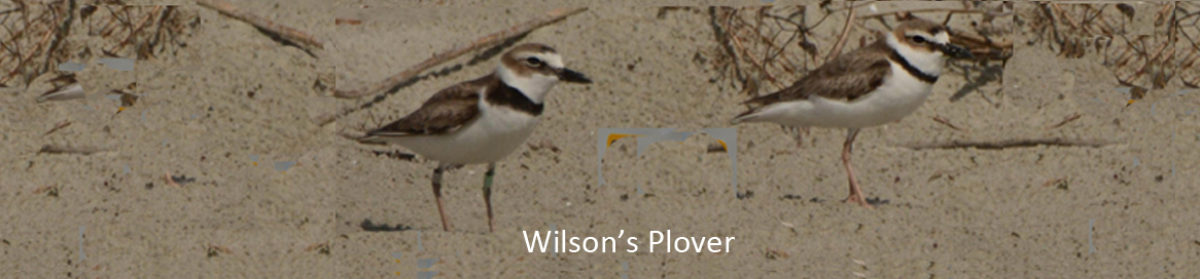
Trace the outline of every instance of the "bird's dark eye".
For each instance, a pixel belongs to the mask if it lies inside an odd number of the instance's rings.
[[[926,40],[923,36],[913,35],[915,36],[910,36],[910,40],[917,43],[925,43],[926,41]]]
[[[525,59],[525,63],[530,66],[533,67],[539,67],[541,66],[543,62],[537,58],[533,57],[528,57],[530,58]]]

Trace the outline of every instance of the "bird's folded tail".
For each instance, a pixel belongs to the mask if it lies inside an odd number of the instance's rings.
[[[757,120],[759,116],[760,108],[762,107],[753,107],[746,111],[741,113],[736,116],[731,120],[731,124],[736,124],[744,122],[753,122]]]
[[[342,131],[337,133],[344,138],[355,141],[365,144],[385,145],[389,143],[388,137],[391,136],[386,133],[382,133],[375,131],[369,131],[364,134],[345,132],[347,131]]]
[[[754,97],[741,103],[750,107],[748,110],[737,115],[731,121],[732,124],[736,124],[744,122],[754,122],[761,121],[762,113],[772,102],[776,101],[780,98],[779,93],[774,93],[772,94]]]

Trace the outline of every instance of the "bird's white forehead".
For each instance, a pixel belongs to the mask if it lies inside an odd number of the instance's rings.
[[[561,56],[556,53],[538,52],[528,52],[524,53],[519,53],[516,57],[520,60],[526,59],[530,57],[534,57],[545,62],[545,63],[553,68],[564,68],[565,66],[561,57]]]
[[[940,32],[934,35],[933,41],[944,44],[946,44],[950,43],[950,38],[948,32],[944,31]]]

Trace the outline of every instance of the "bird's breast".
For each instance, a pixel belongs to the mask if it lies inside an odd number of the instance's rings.
[[[514,148],[525,140],[531,133],[540,119],[540,117],[525,111],[501,105],[485,104],[481,108],[481,114],[478,120],[472,125],[474,132],[484,135],[491,141],[495,141],[500,147],[507,148]]]
[[[866,107],[871,108],[866,110],[873,111],[874,119],[878,119],[880,123],[869,123],[876,125],[900,119],[912,113],[923,104],[932,90],[932,84],[923,81],[908,73],[898,63],[893,63],[891,73],[879,87],[860,102]]]

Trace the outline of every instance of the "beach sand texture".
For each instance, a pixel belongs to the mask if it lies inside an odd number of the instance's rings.
[[[1097,53],[1071,60],[1036,39],[1027,15],[1040,12],[1034,3],[1016,2],[1011,25],[1012,59],[990,64],[995,80],[964,90],[985,73],[950,71],[939,80],[926,104],[902,121],[862,130],[852,160],[867,196],[887,200],[873,211],[841,203],[847,184],[840,158],[844,130],[812,128],[800,145],[776,124],[728,124],[744,108],[742,88],[710,63],[719,51],[707,7],[665,10],[639,2],[594,3],[546,1],[511,4],[488,1],[391,4],[384,1],[230,1],[242,9],[325,39],[325,49],[311,52],[275,41],[246,23],[185,1],[179,9],[200,18],[182,48],[138,62],[134,71],[113,71],[91,58],[77,75],[89,95],[83,99],[37,103],[36,97],[52,87],[40,77],[32,86],[0,87],[0,271],[4,278],[388,278],[666,277],[847,278],[1195,277],[1200,274],[1200,205],[1196,204],[1200,137],[1200,91],[1175,80],[1134,102]],[[568,65],[596,81],[590,85],[559,84],[550,95],[542,121],[524,146],[498,164],[493,196],[497,232],[489,234],[480,188],[485,166],[473,165],[446,173],[443,196],[453,231],[443,233],[428,181],[436,162],[388,158],[371,151],[406,151],[400,147],[365,146],[339,136],[399,119],[441,88],[492,72],[498,55],[471,64],[475,51],[425,72],[437,72],[324,126],[313,120],[372,100],[333,98],[327,87],[356,88],[382,80],[439,52],[564,6],[589,6],[587,11],[533,31],[516,43],[543,42],[556,48]],[[619,139],[604,154],[605,186],[597,183],[596,134],[599,128],[645,128],[693,131],[717,127],[737,127],[737,193],[730,185],[729,155],[706,150],[716,139],[696,135],[678,143],[656,143],[638,157],[635,140]],[[555,228],[577,236],[635,236],[643,241],[638,252],[588,253],[527,253],[522,232]],[[650,253],[646,241],[650,230],[670,230],[674,236],[733,236],[729,253]],[[1039,146],[1000,149],[916,149],[912,146],[934,143],[1059,138],[1101,143],[1101,147]],[[838,12],[812,32],[821,60],[841,34],[845,12]],[[1153,34],[1156,4],[1136,4],[1132,34]],[[130,108],[104,95],[136,80],[139,100]],[[100,149],[88,155],[38,153],[46,144]],[[855,28],[847,41],[846,52],[870,40],[870,31]],[[771,5],[807,5],[811,22],[821,14],[818,3],[774,1]],[[941,5],[880,3],[875,8],[886,11]],[[950,26],[967,30],[978,15],[956,15]],[[763,5],[763,0],[712,4]],[[334,17],[360,20],[354,24],[335,24]],[[945,12],[917,13],[940,21]],[[879,22],[863,21],[863,27],[881,29]],[[1049,128],[1076,113],[1079,119]],[[46,135],[63,120],[72,124]],[[948,119],[958,131],[932,119]],[[784,85],[800,77],[782,75]],[[779,88],[768,84],[759,93]]]

